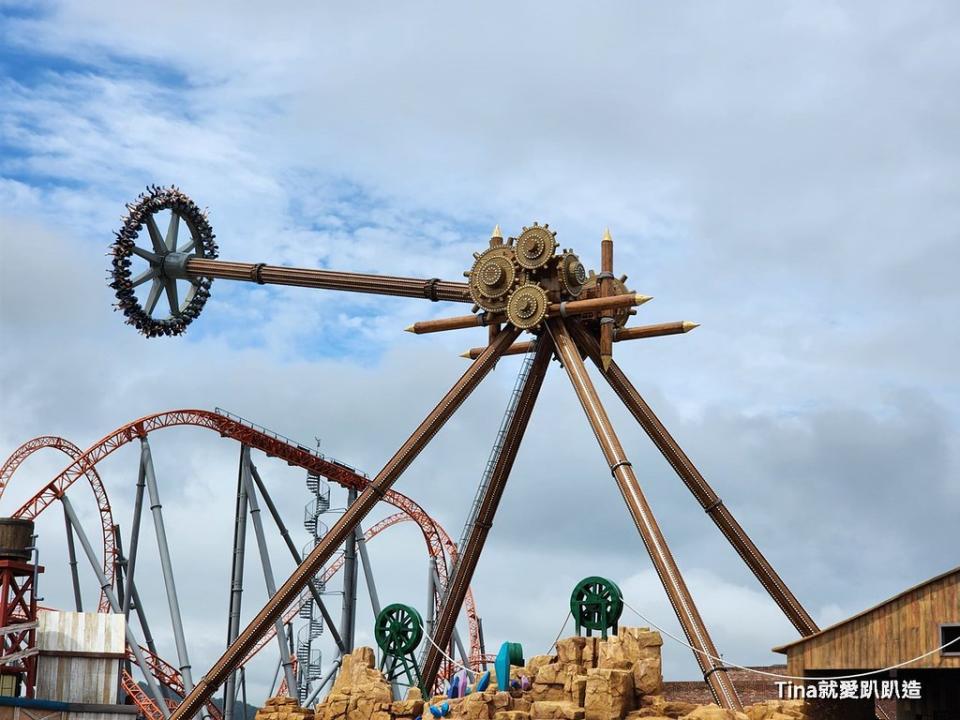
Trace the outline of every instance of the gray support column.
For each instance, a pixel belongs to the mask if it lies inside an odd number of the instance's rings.
[[[263,482],[255,465],[251,464],[252,475],[258,490],[280,533],[292,557],[298,566],[302,563],[303,559],[292,539],[289,532],[284,523]],[[340,653],[345,653],[345,646],[334,622],[315,584],[311,582],[307,586],[322,614],[327,627]]]
[[[146,485],[150,500],[154,526],[159,550],[163,577],[178,656],[179,668],[185,690],[189,693],[193,687],[193,682],[174,576],[172,567],[159,494],[148,441],[145,436],[142,441]]]
[[[373,571],[365,541],[359,524],[355,531],[356,540],[367,586],[374,617],[380,614],[381,607],[375,583]]]
[[[354,648],[357,572],[356,555],[356,537],[354,533],[349,533],[344,544],[343,589],[343,600],[340,633],[344,643],[345,652],[352,652]],[[347,506],[353,505],[358,496],[357,488],[351,487],[348,491]]]
[[[317,699],[319,695],[325,687],[336,675],[337,671],[342,663],[342,656],[338,656],[335,660],[330,670],[327,675],[309,697],[306,702],[306,707],[311,706]]]
[[[247,698],[246,683],[245,668],[241,667],[240,669],[241,687],[241,700],[243,711],[243,720],[247,720]]]
[[[438,575],[437,571],[435,558],[430,557],[428,563],[427,593],[426,602],[426,618],[425,623],[428,634],[432,639],[435,633],[435,600],[439,586],[437,582]]]
[[[472,671],[470,665],[469,656],[466,651],[455,622],[451,634],[451,656],[454,656],[453,647],[455,646],[461,657],[462,664]],[[440,581],[435,558],[431,558],[431,573],[434,586],[438,589],[438,593],[442,596],[444,589]],[[432,606],[435,596],[431,595],[430,602]],[[430,614],[433,615],[432,609]]]
[[[235,509],[235,528],[233,545],[230,594],[228,616],[227,647],[232,644],[239,632],[241,604],[242,598],[245,553],[246,521],[248,502],[245,483],[243,479],[244,455],[245,446],[241,446],[241,451],[238,469],[238,485]],[[233,671],[228,677],[224,685],[224,720],[232,720],[236,697],[237,672]]]
[[[101,567],[90,543],[80,524],[77,516],[68,497],[64,494],[60,498],[66,515],[97,577],[103,591],[106,595],[114,613],[121,613],[122,609],[112,588]],[[149,690],[165,718],[170,718],[170,712],[165,703],[156,679],[150,671],[137,640],[130,627],[129,623],[125,623],[125,633],[127,642],[143,674]]]
[[[379,614],[381,607],[377,591],[371,563],[361,527],[358,525],[354,531],[355,538],[359,554],[370,599],[372,611],[375,619]],[[391,683],[393,697],[396,699],[402,699],[398,682],[395,678]]]
[[[477,617],[477,621],[480,650],[481,660],[481,669],[485,671],[487,670],[487,666],[485,644],[483,630],[482,618]]]
[[[126,565],[119,525],[114,524],[112,528],[115,550],[116,552],[114,562],[114,582],[119,604],[123,607],[129,603],[125,602],[125,588],[124,581]]]
[[[123,608],[125,618],[129,618],[132,585],[133,581],[139,540],[145,482],[146,455],[149,451],[145,438],[141,438],[141,458],[139,466],[133,517],[132,523],[129,556],[127,561],[126,584],[126,590],[124,595]]]
[[[156,648],[155,642],[152,636],[140,598],[135,584],[132,584],[131,589],[133,600],[133,608],[135,611],[144,636],[144,641],[151,653],[158,654]]]
[[[260,511],[250,469],[251,465],[249,448],[245,446],[242,449],[241,472],[248,501],[250,516],[253,524],[262,566],[267,593],[271,598],[276,592],[276,585],[268,550]],[[287,684],[288,695],[293,697],[296,692],[297,685],[292,666],[291,655],[287,653],[284,640],[284,629],[282,620],[279,618],[275,621],[276,637],[280,650],[280,655]]]
[[[69,561],[76,611],[83,612],[78,573],[77,568],[77,562],[74,535],[69,517],[64,506],[64,517]]]

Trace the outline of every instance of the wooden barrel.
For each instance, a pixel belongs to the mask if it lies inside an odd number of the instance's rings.
[[[24,561],[30,561],[32,551],[28,549],[32,544],[32,538],[34,530],[34,524],[32,520],[17,518],[6,518],[0,517],[0,559]]]

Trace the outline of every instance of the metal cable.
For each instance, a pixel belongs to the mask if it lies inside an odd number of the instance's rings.
[[[475,675],[475,671],[459,663],[436,644],[429,633],[424,633],[424,635],[433,647],[436,648],[439,653],[453,665],[458,668],[465,671],[471,675]]]
[[[831,680],[851,680],[883,673],[903,667],[934,654],[955,643],[960,642],[960,638],[956,638],[924,654],[907,661],[882,669],[857,674],[841,676],[833,676],[825,678],[791,676],[768,672],[726,661],[690,645],[661,627],[624,601],[624,606],[661,633],[691,650],[706,656],[729,667],[764,676],[788,680],[810,681]]]
[[[557,644],[565,629],[569,621],[572,616],[572,611],[568,611],[568,613],[561,628],[552,644],[544,654],[549,654]]]

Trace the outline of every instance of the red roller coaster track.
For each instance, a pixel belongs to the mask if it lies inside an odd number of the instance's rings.
[[[111,506],[104,486],[96,468],[91,466],[82,473],[87,477],[97,503],[100,516],[103,542],[103,573],[113,585],[117,558],[117,552],[113,530],[114,525]],[[81,451],[75,444],[63,438],[55,436],[41,436],[28,441],[15,450],[0,468],[0,499],[13,475],[24,460],[37,451],[46,448],[58,449],[75,461],[81,456]],[[98,612],[110,612],[110,606],[105,592],[101,592],[98,608]]]
[[[74,461],[18,509],[12,516],[33,519],[58,499],[83,475],[87,478],[98,504],[104,541],[104,572],[111,581],[114,577],[117,552],[114,539],[112,511],[105,488],[96,469],[97,464],[122,446],[159,429],[178,426],[192,426],[215,430],[221,435],[333,481],[347,488],[354,487],[361,491],[369,484],[369,479],[351,467],[324,457],[284,437],[225,413],[190,409],[173,411],[146,416],[117,429],[83,451],[66,439],[54,436],[42,436],[29,441],[17,448],[0,468],[0,498],[16,471],[26,458],[38,450],[49,447],[67,454]],[[456,558],[457,548],[445,530],[429,516],[421,506],[403,494],[389,490],[383,500],[403,511],[378,522],[364,534],[367,541],[392,525],[409,520],[417,523],[423,533],[430,556],[435,558],[441,585],[447,582],[446,552],[452,563]],[[163,685],[182,695],[183,687],[179,672],[157,655],[147,653],[151,671]],[[469,628],[471,664],[482,660],[478,619],[472,592],[468,591],[464,606]],[[124,685],[147,718],[162,717],[160,710],[125,673]],[[342,566],[344,558],[338,557],[322,574],[323,581],[330,579]],[[267,644],[272,634],[262,640],[247,656],[247,662]],[[101,593],[99,612],[110,611],[106,595]],[[297,613],[299,606],[291,606],[284,621],[290,621]]]

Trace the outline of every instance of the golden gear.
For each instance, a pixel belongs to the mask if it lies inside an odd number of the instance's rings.
[[[472,269],[466,274],[469,278],[469,291],[474,302],[485,310],[493,312],[503,310],[506,305],[506,297],[515,286],[518,280],[518,275],[514,260],[513,248],[498,246],[489,249],[478,255]]]
[[[560,256],[558,264],[558,274],[561,285],[566,292],[573,297],[578,297],[581,293],[587,280],[587,275],[585,267],[577,256],[571,252],[567,251]]]
[[[548,299],[544,290],[536,284],[526,284],[519,287],[510,297],[507,303],[506,312],[508,321],[518,328],[523,329],[529,329],[538,325],[546,315],[548,307]]]
[[[544,266],[554,254],[557,248],[556,233],[549,230],[548,224],[541,227],[535,222],[533,227],[529,228],[525,227],[516,242],[516,261],[521,267],[533,270]]]

